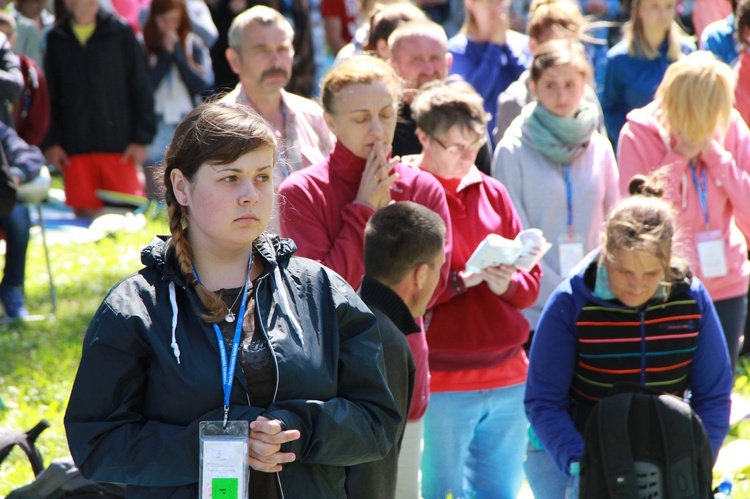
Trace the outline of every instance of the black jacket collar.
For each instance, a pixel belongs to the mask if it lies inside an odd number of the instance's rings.
[[[393,290],[376,280],[366,275],[363,278],[361,287],[359,291],[359,295],[368,307],[379,309],[406,335],[421,331],[420,327],[415,320],[407,306],[403,301]]]

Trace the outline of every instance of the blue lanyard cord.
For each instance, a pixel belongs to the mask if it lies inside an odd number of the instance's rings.
[[[217,324],[213,324],[214,329],[217,339],[220,356],[222,373],[222,385],[224,397],[224,419],[223,424],[225,429],[227,424],[231,391],[242,330],[244,322],[244,317],[246,309],[247,295],[253,259],[253,255],[251,251],[245,285],[242,292],[240,308],[235,327],[235,331],[232,344],[230,357],[227,361],[227,354],[223,336],[219,327]],[[194,267],[193,272],[199,283],[201,282],[197,272]]]
[[[573,206],[572,191],[571,168],[571,164],[564,165],[563,176],[565,181],[566,187],[567,213],[567,225],[569,240],[569,242],[572,242],[573,232]]]
[[[709,222],[710,222],[708,210],[708,200],[707,179],[706,168],[702,168],[702,179],[699,181],[695,166],[693,161],[690,161],[690,167],[694,183],[694,184],[698,192],[700,202],[707,231],[710,227]]]

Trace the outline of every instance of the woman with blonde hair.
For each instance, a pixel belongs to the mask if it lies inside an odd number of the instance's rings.
[[[528,37],[509,29],[509,14],[510,0],[465,0],[465,20],[460,32],[448,40],[448,50],[454,59],[449,73],[459,75],[474,87],[483,99],[485,109],[490,115],[488,130],[494,130],[498,96],[513,82],[517,80],[526,68],[531,59],[528,50]]]
[[[607,130],[612,144],[617,144],[620,131],[626,120],[626,114],[633,109],[643,107],[652,100],[668,66],[686,54],[695,50],[694,44],[675,21],[678,0],[632,0],[630,18],[623,27],[623,40],[610,49],[607,54],[607,64],[604,85],[601,100]]]
[[[642,387],[683,397],[690,390],[689,402],[703,422],[715,459],[729,427],[730,397],[733,381],[727,350],[716,313],[706,289],[676,252],[679,224],[671,205],[660,198],[664,191],[649,178],[638,176],[628,183],[628,196],[615,206],[605,222],[601,246],[584,260],[576,273],[564,280],[551,296],[542,313],[531,348],[525,407],[539,451],[529,452],[525,465],[528,480],[536,497],[551,498],[578,497],[577,491],[565,496],[568,475],[575,472],[584,450],[583,432],[591,410],[619,384]]]
[[[487,118],[481,97],[466,82],[435,83],[418,94],[412,104],[419,139],[423,147],[421,155],[406,158],[413,164],[436,178],[447,195],[452,225],[453,250],[449,263],[451,271],[450,285],[439,296],[436,304],[426,318],[431,370],[431,399],[425,418],[425,445],[422,463],[424,499],[444,499],[450,491],[454,497],[495,498],[516,498],[523,481],[523,458],[526,447],[525,433],[527,425],[522,403],[528,362],[523,347],[528,337],[529,325],[521,311],[533,304],[537,297],[541,272],[539,265],[526,272],[511,265],[493,265],[476,272],[467,271],[466,265],[475,248],[491,233],[513,240],[522,229],[522,223],[504,186],[497,180],[480,172],[474,163],[477,150],[485,144]]]
[[[632,112],[621,134],[619,149],[621,192],[626,192],[628,179],[635,174],[658,171],[665,185],[665,197],[677,211],[676,225],[679,230],[678,241],[685,257],[695,273],[704,283],[714,302],[725,333],[732,363],[736,361],[746,314],[746,297],[750,275],[745,236],[750,236],[750,175],[746,168],[750,161],[750,132],[737,111],[733,109],[734,83],[732,69],[707,52],[695,52],[669,67],[657,92],[657,99],[647,106]]]
[[[114,285],[93,318],[84,341],[82,358],[64,418],[71,454],[85,478],[127,484],[127,497],[198,498],[201,470],[210,470],[209,454],[200,455],[200,429],[205,421],[245,428],[247,447],[228,446],[212,464],[240,480],[250,466],[248,483],[234,481],[235,490],[249,490],[249,497],[344,497],[345,467],[383,458],[392,445],[400,419],[385,378],[382,344],[374,316],[345,281],[318,263],[292,256],[295,243],[266,232],[274,202],[273,170],[279,155],[275,134],[259,115],[245,107],[204,104],[192,111],[179,125],[165,157],[164,184],[171,236],[157,236],[142,252],[143,269]],[[204,476],[202,486],[211,490],[212,481]]]

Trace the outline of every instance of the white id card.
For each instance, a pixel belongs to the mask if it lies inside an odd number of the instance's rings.
[[[247,499],[249,474],[247,460],[248,453],[249,425],[248,421],[228,421],[225,429],[222,421],[205,421],[200,423],[200,499]]]
[[[717,230],[713,230],[696,234],[696,245],[701,269],[703,277],[709,278],[726,276],[728,272],[725,249],[721,231]]]
[[[575,267],[584,257],[584,246],[581,236],[577,234],[570,236],[566,233],[558,237],[558,246],[559,268],[560,274],[563,278],[567,277],[573,267]]]

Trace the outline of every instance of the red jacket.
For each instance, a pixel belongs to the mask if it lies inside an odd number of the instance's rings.
[[[31,145],[40,146],[50,126],[51,115],[50,98],[46,78],[34,60],[24,55],[19,54],[18,57],[24,81],[24,88],[13,108],[13,120],[14,126],[19,136]]]
[[[528,337],[529,325],[520,310],[531,306],[537,298],[542,271],[538,264],[529,272],[515,271],[509,289],[501,296],[496,295],[485,283],[469,288],[461,296],[453,286],[446,288],[425,320],[428,333],[429,361],[433,371],[453,371],[494,367],[517,356]],[[469,257],[488,234],[495,233],[512,240],[522,229],[521,223],[505,187],[498,181],[474,168],[460,181],[457,189],[445,188],[452,221],[453,249],[450,261],[451,270],[464,270]],[[445,180],[446,187],[452,181]]]
[[[375,210],[368,205],[355,201],[365,163],[364,159],[358,158],[338,142],[333,151],[324,162],[293,173],[282,182],[279,191],[280,226],[282,234],[293,239],[298,247],[298,255],[313,259],[336,271],[355,289],[359,287],[364,271],[364,230],[367,222]],[[389,188],[393,201],[413,201],[434,210],[446,222],[446,262],[450,261],[451,245],[450,217],[443,189],[434,177],[413,167],[399,163],[394,169],[401,177]],[[427,360],[427,345],[423,331],[408,336],[417,367],[414,391],[408,420],[420,419],[427,407],[429,370]],[[435,296],[443,290],[447,281],[449,269],[447,263],[441,271],[441,278]]]

